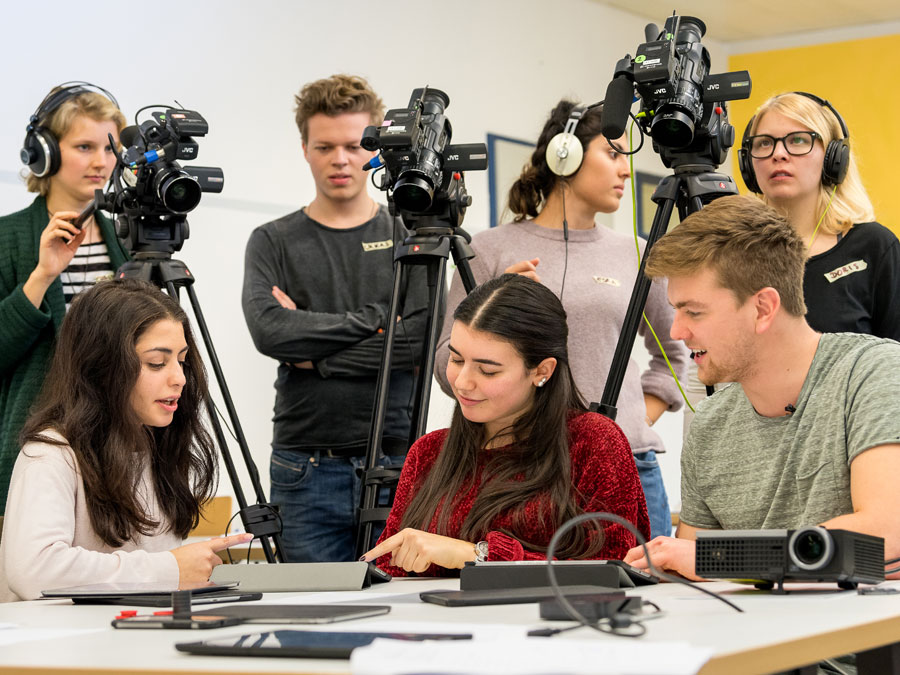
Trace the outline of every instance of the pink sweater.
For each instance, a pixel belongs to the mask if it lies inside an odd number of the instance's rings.
[[[112,582],[121,583],[158,582],[177,587],[180,575],[175,558],[169,551],[181,545],[182,540],[161,526],[152,536],[141,537],[118,548],[111,548],[98,537],[91,526],[83,485],[72,448],[31,442],[24,446],[17,459],[13,470],[0,543],[0,602],[40,598],[41,591],[80,585]],[[137,490],[143,495],[148,514],[156,521],[161,518],[155,496],[145,475]]]

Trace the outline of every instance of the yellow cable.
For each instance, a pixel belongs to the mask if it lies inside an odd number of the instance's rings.
[[[833,189],[827,205],[823,213],[820,217],[817,223],[809,245],[809,249],[811,250],[817,234],[819,227],[823,221],[825,216],[829,210],[836,192],[837,186],[836,184]]]
[[[645,312],[642,312],[642,316],[663,356],[666,363],[687,406],[692,412],[696,412],[689,400],[663,346]],[[633,161],[633,154],[629,154],[630,178],[632,190],[633,214],[633,230],[639,267],[641,262],[638,232],[636,194]],[[635,121],[632,119],[629,131],[629,152],[633,152],[633,133]],[[639,113],[638,116],[643,116],[645,113]]]

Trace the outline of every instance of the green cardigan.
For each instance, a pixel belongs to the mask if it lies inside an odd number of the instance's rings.
[[[53,351],[56,335],[65,314],[65,303],[61,281],[58,277],[48,289],[39,309],[35,308],[24,294],[23,287],[38,261],[40,237],[49,221],[45,198],[39,195],[27,209],[0,218],[0,514],[5,507],[10,477],[19,449],[18,437],[31,407],[40,391]],[[113,223],[100,215],[97,219],[108,249],[113,270],[130,258],[115,235]]]

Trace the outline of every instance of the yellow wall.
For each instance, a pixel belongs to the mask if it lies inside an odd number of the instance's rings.
[[[773,94],[794,90],[808,91],[830,101],[846,121],[850,133],[851,145],[858,161],[866,188],[874,204],[877,219],[900,235],[900,58],[900,35],[886,36],[806,47],[733,55],[729,59],[729,70],[749,70],[752,81],[751,99],[729,103],[730,118],[738,133],[735,148],[739,146],[744,128],[758,106]],[[740,177],[734,151],[732,171],[742,191],[746,192]]]

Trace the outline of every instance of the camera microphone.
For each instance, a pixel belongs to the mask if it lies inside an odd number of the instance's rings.
[[[614,78],[610,83],[607,89],[603,107],[601,132],[608,140],[618,140],[625,132],[631,106],[634,100],[634,84],[626,77],[621,75]]]
[[[122,129],[120,133],[119,138],[121,145],[127,148],[135,144],[140,136],[140,130],[138,126],[132,125],[133,126],[128,126]]]

